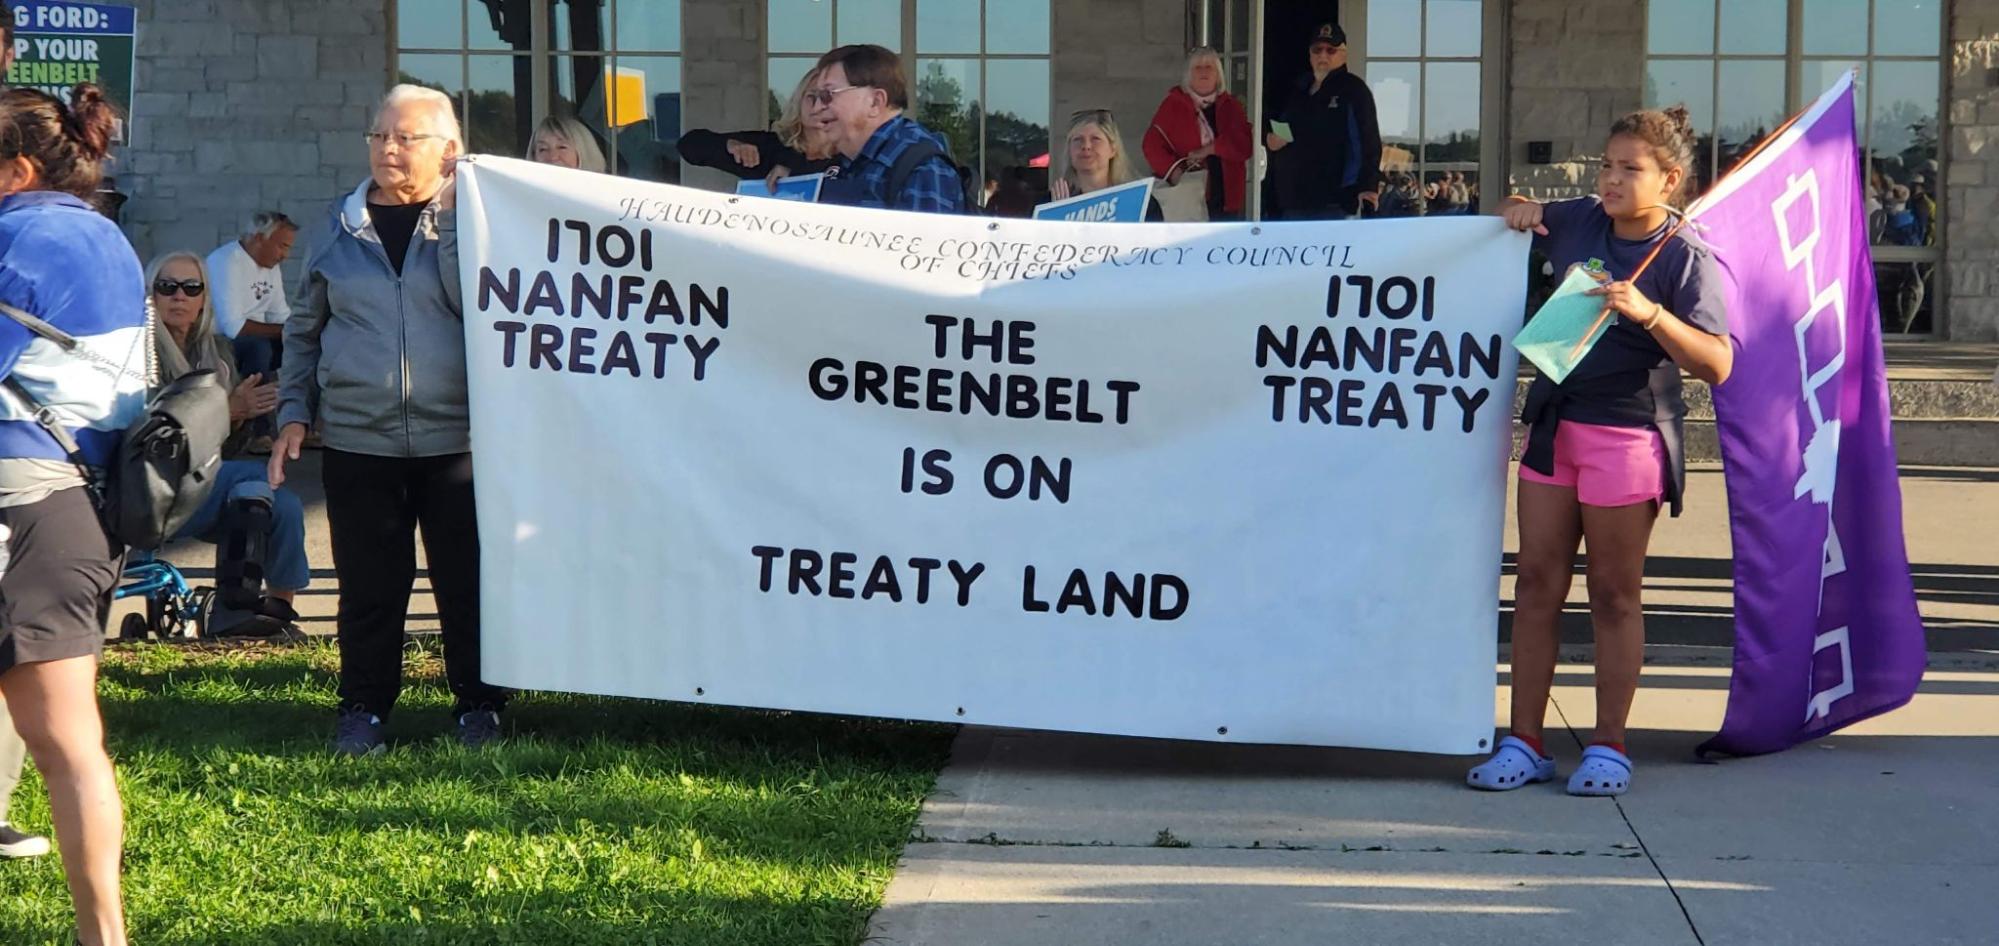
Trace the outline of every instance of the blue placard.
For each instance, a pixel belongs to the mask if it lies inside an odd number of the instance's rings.
[[[12,5],[15,32],[56,35],[131,35],[135,32],[136,10],[131,6],[39,0],[21,0]]]
[[[739,181],[736,194],[803,202],[817,202],[825,176],[821,173],[781,178],[777,183],[775,194],[770,189],[763,178],[756,178]]]
[[[1154,178],[1145,179],[1096,191],[1076,197],[1040,205],[1034,208],[1033,218],[1039,220],[1063,220],[1077,222],[1145,222]]]

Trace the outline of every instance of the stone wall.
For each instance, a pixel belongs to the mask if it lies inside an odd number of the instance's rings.
[[[766,4],[763,0],[683,0],[683,130],[702,129],[734,131],[767,127],[764,63]],[[683,164],[683,184],[719,191],[733,191],[737,178],[724,172]]]
[[[1185,0],[1056,0],[1051,9],[1053,37],[1051,71],[1052,101],[1050,154],[1058,155],[1066,136],[1069,116],[1082,108],[1109,108],[1117,118],[1137,167],[1144,167],[1139,143],[1166,91],[1180,82],[1184,69],[1188,15]]]
[[[1510,84],[1507,95],[1510,149],[1506,162],[1513,192],[1544,199],[1579,196],[1593,185],[1593,168],[1607,130],[1618,117],[1639,107],[1642,101],[1645,0],[1513,0],[1508,6]],[[1529,141],[1552,141],[1552,164],[1538,165],[1527,163]]]
[[[389,0],[138,0],[138,40],[130,141],[112,171],[127,197],[120,220],[142,258],[173,248],[205,252],[236,236],[250,215],[260,209],[280,209],[309,227],[321,219],[329,202],[368,174],[363,136],[371,107],[387,87],[389,46]]]
[[[1946,92],[1950,135],[1942,170],[1945,188],[1946,312],[1944,335],[1955,341],[1999,341],[1999,0],[1955,0],[1950,13],[1948,88]]]

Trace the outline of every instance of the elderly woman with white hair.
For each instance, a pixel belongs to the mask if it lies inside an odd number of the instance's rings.
[[[1253,138],[1244,105],[1226,90],[1226,74],[1220,57],[1212,48],[1199,47],[1190,52],[1181,84],[1170,89],[1158,107],[1142,140],[1142,149],[1154,175],[1173,188],[1189,177],[1202,181],[1205,214],[1193,219],[1239,219],[1243,214],[1247,164],[1253,153]]]
[[[339,599],[337,629],[341,655],[336,752],[362,756],[383,747],[383,724],[400,694],[405,625],[415,574],[414,533],[421,528],[442,630],[445,662],[460,742],[477,747],[497,738],[507,691],[480,681],[479,554],[473,493],[466,363],[453,226],[451,165],[465,147],[450,97],[433,90],[402,84],[387,93],[366,135],[371,178],[335,204],[305,263],[299,302],[286,326],[278,415],[280,429],[269,464],[269,482],[278,486],[316,417],[325,447],[322,473]]]

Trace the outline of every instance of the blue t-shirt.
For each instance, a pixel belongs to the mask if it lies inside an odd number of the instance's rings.
[[[131,247],[115,224],[72,195],[32,190],[0,199],[0,299],[75,337],[78,347],[70,352],[36,336],[14,319],[0,316],[0,377],[11,377],[58,416],[91,463],[107,463],[124,428],[143,411],[147,386],[146,290],[141,269]],[[67,460],[61,446],[35,421],[33,411],[10,395],[0,397],[0,459]]]
[[[1521,418],[1532,426],[1522,463],[1545,474],[1552,473],[1553,430],[1559,421],[1626,427],[1653,427],[1660,431],[1666,451],[1667,502],[1673,516],[1679,514],[1684,486],[1684,455],[1681,432],[1686,411],[1679,369],[1651,333],[1614,314],[1609,328],[1560,386],[1538,375],[1529,390]],[[1668,237],[1673,220],[1637,241],[1618,237],[1598,198],[1591,197],[1544,204],[1543,224],[1549,233],[1535,238],[1535,245],[1563,275],[1571,265],[1595,265],[1616,280],[1627,279],[1663,239],[1658,256],[1635,281],[1640,292],[1689,324],[1715,335],[1727,334],[1724,287],[1711,250],[1686,228]]]
[[[1670,374],[1675,403],[1679,389],[1678,370],[1656,338],[1629,320],[1613,315],[1612,325],[1561,386],[1565,396],[1559,416],[1581,422],[1625,426],[1643,426],[1633,420],[1637,400],[1650,390],[1653,371]],[[1612,219],[1602,210],[1600,200],[1594,196],[1544,204],[1543,223],[1549,234],[1535,237],[1535,246],[1552,262],[1559,277],[1572,265],[1596,263],[1615,280],[1627,279],[1672,227],[1671,220],[1643,239],[1629,240],[1615,236]],[[1728,334],[1724,287],[1711,250],[1686,228],[1672,237],[1635,283],[1640,291],[1681,319],[1715,336]],[[1682,417],[1685,408],[1676,404],[1655,406]]]

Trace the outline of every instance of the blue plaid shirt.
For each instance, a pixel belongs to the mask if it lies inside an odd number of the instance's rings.
[[[889,175],[897,159],[916,142],[929,141],[948,154],[948,146],[942,138],[906,116],[897,115],[875,131],[855,159],[839,159],[837,181],[829,181],[821,202],[867,207],[954,214],[963,212],[963,190],[957,169],[946,159],[930,159],[912,169],[899,195],[891,205],[887,193]]]

